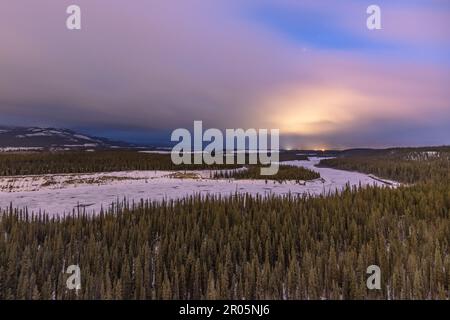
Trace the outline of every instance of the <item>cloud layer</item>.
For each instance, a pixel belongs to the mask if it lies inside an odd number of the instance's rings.
[[[450,144],[450,95],[448,88],[450,77],[450,46],[448,34],[450,17],[450,7],[447,1],[381,1],[383,30],[370,32],[365,28],[365,1],[308,1],[280,0],[266,1],[209,0],[168,1],[76,0],[82,9],[82,31],[70,31],[65,28],[65,9],[72,1],[40,0],[37,4],[21,0],[5,0],[0,5],[0,110],[3,124],[43,125],[74,128],[82,127],[93,132],[169,132],[174,128],[192,126],[193,120],[204,120],[205,126],[223,128],[249,127],[264,128],[280,128],[287,144],[297,147],[338,147],[431,144]]]

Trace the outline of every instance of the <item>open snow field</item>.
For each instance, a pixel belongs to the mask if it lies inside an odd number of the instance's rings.
[[[310,161],[288,161],[282,163],[308,168],[320,173],[321,179],[310,181],[303,184],[298,184],[293,181],[281,183],[262,180],[210,180],[210,171],[183,171],[178,173],[171,171],[138,171],[84,174],[39,175],[35,176],[0,177],[0,205],[3,209],[11,204],[19,208],[28,207],[29,212],[45,212],[53,215],[71,213],[74,209],[81,208],[90,213],[98,212],[102,207],[106,209],[114,202],[126,198],[131,202],[143,199],[161,200],[166,199],[175,199],[195,194],[228,196],[237,193],[248,193],[254,195],[285,195],[290,193],[294,195],[318,195],[343,189],[347,183],[353,186],[361,185],[396,186],[394,182],[386,182],[365,174],[326,168],[316,168],[321,158],[310,158]],[[186,176],[180,179],[180,175]]]

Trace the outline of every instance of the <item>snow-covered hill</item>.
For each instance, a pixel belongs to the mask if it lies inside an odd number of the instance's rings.
[[[111,141],[104,138],[94,137],[82,134],[66,129],[45,128],[31,127],[0,127],[0,151],[19,151],[53,149],[98,149],[123,147],[135,147],[133,145],[122,142]]]

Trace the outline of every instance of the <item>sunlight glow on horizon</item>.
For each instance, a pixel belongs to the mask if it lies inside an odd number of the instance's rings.
[[[270,111],[267,116],[271,119],[265,119],[273,126],[280,129],[283,134],[297,134],[308,135],[330,133],[338,129],[341,125],[351,123],[356,120],[356,113],[353,106],[362,104],[365,99],[360,95],[350,90],[330,88],[311,88],[307,90],[299,91],[292,89],[281,95],[268,99],[265,109]]]

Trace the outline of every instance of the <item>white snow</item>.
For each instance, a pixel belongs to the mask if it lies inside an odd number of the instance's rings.
[[[57,130],[45,130],[45,132],[47,132],[51,134],[65,136],[63,135],[67,135],[67,133]]]
[[[26,151],[39,151],[44,149],[41,147],[1,147],[0,150],[0,152],[9,152]]]
[[[215,180],[209,179],[211,171],[186,171],[186,173],[197,177],[188,179],[173,178],[174,171],[137,171],[85,174],[47,175],[4,177],[0,178],[0,206],[5,209],[12,202],[13,207],[28,208],[30,212],[37,212],[41,210],[52,215],[71,213],[74,208],[81,207],[89,213],[96,213],[102,208],[108,208],[113,202],[126,198],[130,201],[138,201],[142,199],[150,199],[158,201],[165,199],[176,199],[195,194],[228,196],[238,193],[248,193],[254,195],[285,195],[289,194],[298,195],[317,195],[342,190],[346,184],[353,186],[365,186],[370,185],[394,187],[399,184],[392,182],[384,182],[364,174],[327,168],[319,168],[315,167],[321,158],[310,158],[310,161],[290,161],[282,163],[298,166],[302,166],[319,172],[322,178],[302,184],[298,184],[292,181],[281,183],[262,180]]]
[[[150,150],[148,151],[138,151],[138,153],[153,154],[171,154],[171,151],[163,150]]]
[[[27,130],[32,133],[28,133],[26,134],[15,136],[18,137],[22,137],[20,138],[29,137],[42,137],[55,136],[55,135],[59,136],[63,136],[65,135],[63,132],[55,130],[50,130],[34,128]]]
[[[84,140],[90,141],[93,142],[97,142],[97,141],[85,135],[79,134],[74,134],[67,132],[52,129],[52,130],[33,128],[34,129],[30,129],[27,131],[32,133],[21,134],[16,136],[17,138],[36,137],[50,137],[55,136],[68,138],[73,141]]]
[[[93,141],[93,139],[87,136],[78,134],[77,134],[72,135],[76,138],[84,140]]]
[[[35,132],[37,133],[26,134],[22,136],[29,137],[38,137],[42,136],[47,137],[47,136],[51,136],[55,135],[49,132]]]
[[[425,151],[421,152],[412,152],[408,155],[407,159],[409,160],[422,161],[426,161],[432,159],[438,158],[440,157],[440,153],[436,151]]]
[[[62,146],[65,147],[70,148],[83,147],[95,147],[99,145],[95,143],[85,143],[83,144],[66,144]]]

